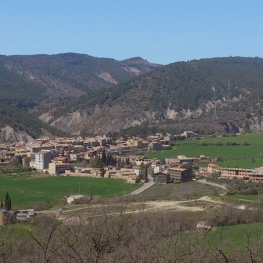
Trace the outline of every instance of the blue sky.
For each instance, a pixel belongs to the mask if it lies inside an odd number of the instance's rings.
[[[263,57],[263,0],[115,0],[0,0],[0,54],[4,55],[53,54],[68,52],[84,53],[92,56],[112,58],[119,60],[139,56],[149,61],[164,64],[168,64],[173,62],[204,58],[236,56],[255,57]]]

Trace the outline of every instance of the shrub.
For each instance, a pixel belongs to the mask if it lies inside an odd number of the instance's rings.
[[[242,145],[245,146],[251,145],[250,144],[247,140],[243,140],[245,141],[242,141]]]

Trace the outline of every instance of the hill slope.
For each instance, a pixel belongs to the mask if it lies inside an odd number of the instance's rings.
[[[15,85],[16,89],[20,89],[24,84],[41,87],[41,94],[45,94],[46,98],[41,100],[41,105],[49,105],[68,98],[80,96],[93,89],[104,88],[131,79],[137,75],[148,71],[161,65],[150,63],[140,58],[129,59],[122,62],[107,58],[98,58],[83,54],[69,53],[52,55],[7,56],[0,56],[0,68],[4,72],[0,72],[0,78],[4,75],[11,75],[22,85]],[[12,82],[8,79],[7,84]]]
[[[150,63],[140,58],[134,58],[123,61],[117,61],[113,59],[105,58],[98,58],[82,54],[66,53],[67,54],[49,55],[11,56],[0,56],[0,123],[4,128],[4,125],[10,125],[18,131],[17,128],[27,132],[32,137],[40,136],[44,129],[57,134],[62,134],[48,124],[43,123],[35,117],[27,112],[34,112],[43,108],[52,109],[54,105],[60,102],[81,96],[93,90],[102,89],[129,80],[138,75],[149,71],[160,66],[160,65]],[[2,132],[4,135],[10,133]]]
[[[205,122],[214,127],[222,127],[226,129],[240,130],[240,128],[262,130],[261,117],[261,112],[263,93],[263,59],[257,58],[230,57],[228,58],[220,58],[196,60],[188,62],[180,62],[161,67],[140,76],[130,81],[107,88],[92,91],[86,96],[64,103],[55,109],[42,114],[39,118],[61,129],[76,133],[82,132],[103,133],[122,129],[146,122],[161,126],[177,128],[183,123],[183,127],[198,127],[199,131]],[[214,112],[215,101],[218,111]],[[191,126],[186,123],[195,123]]]
[[[35,138],[39,137],[44,134],[49,134],[59,136],[64,136],[68,135],[64,132],[60,131],[46,123],[43,122],[34,116],[30,114],[22,109],[12,105],[0,102],[0,141],[14,141],[17,139],[27,141],[31,138]]]

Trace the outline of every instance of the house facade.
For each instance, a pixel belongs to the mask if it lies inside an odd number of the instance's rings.
[[[194,174],[192,170],[192,169],[181,168],[177,167],[172,167],[174,168],[169,168],[168,172],[170,173],[170,177],[171,181],[176,182],[186,182],[190,181],[194,178]]]
[[[51,161],[51,152],[48,150],[41,150],[41,151],[35,154],[35,161],[30,163],[31,166],[38,170],[48,169],[50,161]]]
[[[153,179],[153,182],[157,183],[166,184],[170,182],[170,173],[169,173],[165,171],[163,172],[159,172],[155,173],[152,175]]]

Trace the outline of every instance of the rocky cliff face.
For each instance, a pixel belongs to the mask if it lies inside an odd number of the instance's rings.
[[[0,127],[0,141],[5,142],[27,142],[33,140],[33,138],[26,133],[27,132],[17,130],[7,125],[6,126]]]
[[[129,127],[141,124],[144,122],[154,123],[157,125],[166,120],[172,120],[172,121],[192,119],[198,118],[204,111],[200,108],[191,112],[188,108],[178,112],[169,108],[161,114],[156,111],[144,111],[140,109],[134,109],[130,107],[123,107],[119,105],[113,105],[115,106],[102,108],[96,107],[91,113],[84,110],[78,110],[56,118],[52,114],[52,110],[48,113],[43,114],[39,117],[42,121],[47,122],[59,129],[72,134],[79,134],[83,131],[84,133],[103,134],[110,132],[116,132]],[[230,124],[222,124],[227,132],[238,132],[238,127],[232,128]]]
[[[178,111],[172,110],[168,108],[160,114],[160,112],[151,110],[145,111],[139,108],[125,107],[118,105],[101,107],[96,107],[92,110],[78,110],[56,118],[52,115],[52,111],[43,114],[39,117],[43,122],[48,122],[53,126],[69,133],[78,135],[82,133],[103,134],[110,132],[116,132],[129,127],[139,125],[145,122],[151,123],[154,125],[159,125],[166,121],[174,122],[173,126],[178,126],[177,121],[192,122],[191,130],[199,127],[198,130],[203,130],[206,135],[205,128],[206,127],[200,128],[202,126],[207,126],[207,132],[211,131],[213,133],[217,131],[220,133],[237,133],[249,130],[255,132],[259,132],[263,131],[263,120],[259,117],[255,117],[248,119],[245,117],[245,113],[239,113],[231,119],[224,117],[233,113],[229,112],[220,111],[220,106],[224,107],[223,102],[218,102],[218,114],[214,120],[214,109],[211,101],[208,101],[203,109],[199,108],[195,110],[185,109]],[[214,125],[214,129],[210,127]],[[201,117],[205,115],[205,118]]]

